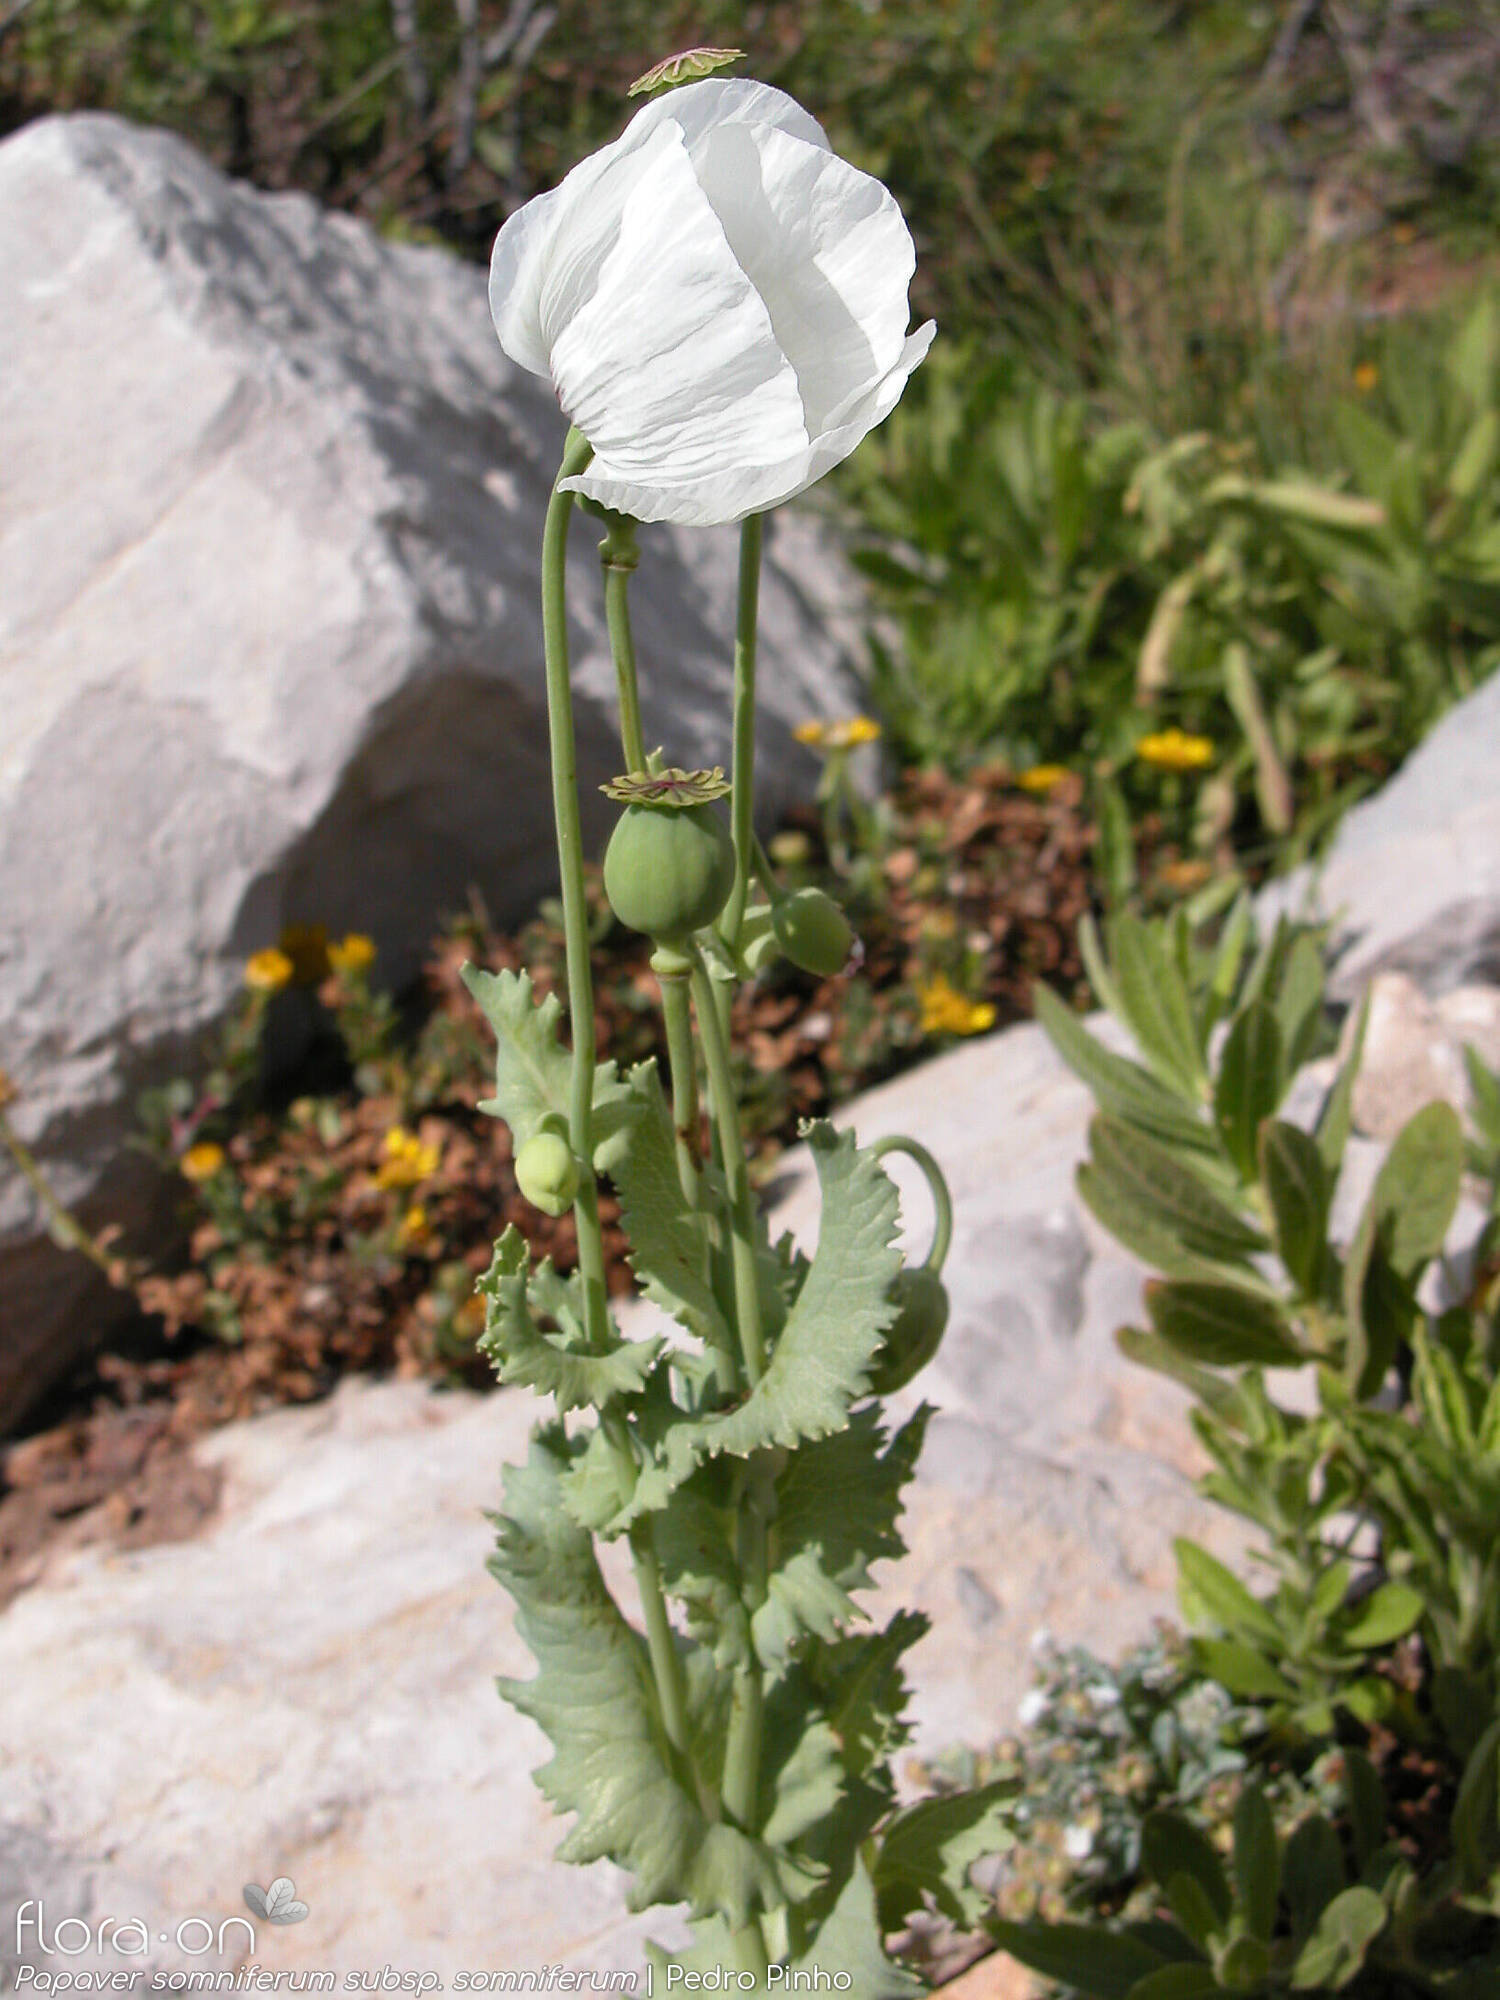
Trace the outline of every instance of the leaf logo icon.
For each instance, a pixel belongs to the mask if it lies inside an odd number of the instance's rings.
[[[309,1906],[296,1898],[294,1882],[288,1876],[275,1878],[267,1890],[254,1883],[244,1885],[242,1892],[244,1901],[253,1913],[276,1925],[289,1925],[303,1921],[309,1914]]]

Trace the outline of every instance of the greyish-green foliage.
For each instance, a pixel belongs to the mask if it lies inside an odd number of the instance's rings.
[[[1000,1925],[996,1935],[1018,1956],[1100,2000],[1158,2000],[1212,1992],[1349,1991],[1364,2000],[1439,1993],[1477,2000],[1500,1980],[1500,1565],[1494,1528],[1500,1504],[1499,1080],[1470,1052],[1475,1129],[1467,1141],[1455,1110],[1437,1102],[1412,1115],[1383,1155],[1345,1242],[1330,1240],[1334,1195],[1349,1161],[1352,1101],[1365,1017],[1352,1020],[1314,1112],[1306,1090],[1288,1104],[1298,1073],[1330,1040],[1318,935],[1283,922],[1258,948],[1243,900],[1211,941],[1182,916],[1152,925],[1124,915],[1084,941],[1096,989],[1135,1049],[1122,1055],[1039,989],[1038,1018],[1100,1104],[1077,1185],[1097,1220],[1160,1274],[1145,1288],[1149,1327],[1121,1330],[1123,1351],[1194,1393],[1193,1427],[1215,1464],[1201,1490],[1258,1528],[1273,1587],[1254,1589],[1193,1542],[1177,1543],[1180,1592],[1200,1673],[1262,1712],[1275,1740],[1303,1751],[1340,1741],[1348,1793],[1338,1825],[1313,1814],[1283,1843],[1254,1780],[1241,1791],[1231,1872],[1187,1819],[1153,1814],[1142,1836],[1142,1864],[1172,1917],[1115,1928]],[[1448,1843],[1413,1860],[1392,1846],[1380,1782],[1353,1742],[1374,1724],[1444,1769],[1456,1791]],[[1466,1165],[1488,1182],[1488,1211],[1455,1263],[1442,1263]],[[1267,1386],[1266,1369],[1310,1371],[1316,1400],[1285,1407]],[[1401,1648],[1421,1665],[1418,1680],[1389,1669]]]
[[[583,1277],[529,1265],[524,1239],[507,1230],[479,1287],[487,1302],[485,1345],[502,1379],[552,1397],[558,1416],[535,1431],[528,1465],[508,1471],[492,1571],[516,1600],[519,1629],[539,1663],[536,1680],[504,1682],[502,1692],[551,1736],[555,1753],[537,1779],[557,1810],[576,1816],[561,1859],[610,1858],[632,1875],[632,1907],[686,1901],[697,1941],[675,1964],[687,1972],[735,1962],[735,1936],[757,1925],[783,1968],[858,1973],[861,1993],[901,2000],[924,1989],[885,1957],[881,1940],[928,1896],[972,1923],[981,1907],[964,1880],[968,1864],[993,1845],[995,1801],[1008,1785],[895,1812],[889,1757],[905,1736],[900,1656],[926,1629],[920,1616],[901,1615],[880,1631],[852,1630],[874,1561],[899,1555],[900,1488],[914,1470],[927,1412],[890,1437],[867,1387],[894,1310],[896,1192],[874,1156],[820,1124],[806,1130],[823,1190],[823,1227],[810,1260],[757,1228],[757,1270],[771,1345],[759,1382],[726,1399],[712,1358],[732,1333],[722,1207],[690,1202],[677,1171],[672,1116],[650,1061],[624,1075],[600,1063],[593,1088],[595,1166],[613,1181],[631,1237],[633,1266],[647,1296],[677,1321],[683,1340],[589,1340]],[[468,983],[498,1039],[494,1111],[520,1141],[567,1114],[572,1060],[558,1040],[559,1003],[536,998],[526,975],[468,972]],[[686,1634],[670,1638],[685,1692],[685,1737],[671,1742],[649,1643],[625,1620],[598,1567],[595,1540],[625,1537],[682,1609]],[[733,1714],[742,1675],[751,1675],[765,1705],[756,1801],[737,1815],[725,1807]],[[747,1574],[746,1513],[751,1500],[771,1526],[753,1573]]]
[[[1396,328],[1373,341],[1368,390],[1346,376],[1329,394],[1310,462],[1213,429],[1174,435],[1104,414],[1096,400],[1044,384],[1032,366],[952,347],[938,356],[844,480],[868,537],[856,559],[900,629],[900,647],[872,638],[873,693],[907,754],[961,763],[979,746],[1018,765],[1067,763],[1122,791],[1133,818],[1162,803],[1160,778],[1132,763],[1136,742],[1167,718],[1210,737],[1217,757],[1181,830],[1207,852],[1231,830],[1240,844],[1273,844],[1284,861],[1306,852],[1352,801],[1500,660],[1500,298],[1485,294],[1455,324]]]

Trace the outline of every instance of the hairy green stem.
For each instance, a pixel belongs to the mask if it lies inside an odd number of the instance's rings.
[[[572,1045],[569,1134],[580,1177],[574,1208],[578,1245],[578,1268],[584,1296],[586,1338],[594,1352],[603,1352],[610,1340],[602,1237],[593,1164],[592,1104],[596,1059],[592,988],[566,620],[566,543],[574,496],[560,489],[560,481],[581,471],[593,453],[586,439],[574,430],[569,436],[545,520],[542,561],[543,624],[555,825],[564,916],[568,1008]],[[654,1550],[632,1537],[632,1553],[661,1716],[668,1739],[685,1760],[688,1754],[681,1666],[668,1622]],[[623,1425],[601,1419],[626,1498],[635,1481],[635,1464]]]
[[[735,882],[718,927],[733,951],[737,945],[752,867],[757,625],[764,515],[749,515],[741,525],[736,638],[734,660],[731,823],[736,859]]]
[[[643,772],[647,767],[639,703],[635,654],[628,605],[629,580],[638,563],[636,523],[625,516],[612,516],[599,549],[604,571],[604,592],[607,628],[616,671],[622,746],[627,773]]]
[[[686,1204],[696,1210],[699,1196],[697,1153],[699,1126],[698,1068],[692,1039],[689,992],[692,963],[677,953],[658,946],[650,959],[660,986],[672,1090],[674,1129],[679,1177]]]
[[[711,1108],[731,1204],[731,1247],[735,1313],[745,1377],[752,1391],[765,1372],[765,1352],[756,1266],[755,1208],[741,1136],[719,989],[696,947],[692,947],[692,990],[707,1071]],[[735,1670],[721,1788],[726,1812],[745,1830],[754,1830],[757,1815],[764,1716],[763,1675],[750,1632],[751,1620],[766,1598],[768,1522],[774,1510],[774,1486],[768,1491],[769,1464],[753,1463],[736,1483],[739,1532],[737,1554],[742,1580],[746,1656]]]
[[[692,991],[705,1058],[713,1123],[717,1131],[731,1207],[731,1240],[736,1318],[746,1379],[752,1390],[764,1374],[765,1358],[756,1270],[755,1206],[741,1136],[728,1044],[715,985],[696,946],[689,946],[692,963]]]

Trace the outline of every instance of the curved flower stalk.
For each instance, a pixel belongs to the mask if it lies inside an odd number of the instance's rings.
[[[573,1824],[559,1858],[610,1858],[633,1876],[632,1905],[687,1902],[695,1931],[682,1974],[732,1969],[737,1991],[779,1991],[781,1971],[846,1976],[867,2000],[902,2000],[920,1985],[886,1958],[882,1941],[929,1893],[961,1907],[942,1870],[997,1804],[989,1793],[897,1814],[889,1758],[905,1737],[900,1659],[926,1622],[904,1614],[878,1632],[855,1630],[872,1563],[903,1551],[895,1526],[928,1414],[888,1434],[875,1390],[929,1358],[947,1312],[936,1270],[947,1242],[947,1197],[936,1162],[913,1140],[863,1150],[822,1123],[805,1128],[824,1199],[816,1252],[770,1240],[748,1179],[728,1046],[729,1001],[753,930],[759,953],[845,954],[847,926],[838,911],[745,905],[752,874],[776,897],[752,827],[759,510],[816,479],[891,406],[932,334],[905,335],[911,241],[887,192],[833,157],[818,126],[782,94],[754,84],[696,83],[646,108],[621,138],[507,223],[495,252],[491,301],[506,350],[552,377],[574,422],[543,537],[543,598],[554,793],[566,928],[571,1050],[560,1039],[561,1001],[536,998],[527,975],[465,973],[499,1043],[493,1111],[510,1125],[521,1189],[546,1213],[575,1215],[579,1270],[563,1277],[508,1229],[484,1278],[487,1348],[502,1379],[552,1398],[557,1415],[534,1432],[528,1465],[508,1471],[493,1572],[511,1593],[539,1674],[501,1690],[551,1736],[555,1753],[536,1781]],[[595,1055],[563,587],[567,517],[578,492],[612,509],[603,554],[626,772],[604,789],[622,809],[604,867],[616,916],[652,937],[671,1057],[671,1107],[653,1060],[624,1073]],[[645,757],[627,600],[636,519],[726,520],[744,517],[735,646],[732,776]],[[668,1334],[626,1340],[607,1306],[597,1192],[600,1177],[613,1183],[641,1290],[667,1316]],[[907,1272],[894,1242],[898,1196],[879,1159],[892,1146],[915,1156],[932,1186],[939,1230],[926,1266]],[[628,1541],[644,1631],[636,1631],[605,1586],[595,1543]],[[700,1148],[700,1066],[712,1141]]]
[[[909,334],[908,288],[915,268],[914,244],[896,203],[882,184],[835,156],[821,127],[787,95],[763,83],[709,78],[649,101],[619,137],[510,217],[498,236],[491,266],[490,303],[501,346],[516,363],[550,380],[566,415],[593,447],[593,460],[564,485],[636,520],[702,525],[738,521],[794,497],[843,460],[894,406],[936,332],[932,321]]]

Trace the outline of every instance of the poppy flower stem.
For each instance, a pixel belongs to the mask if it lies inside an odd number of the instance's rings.
[[[753,865],[753,806],[758,606],[764,515],[751,515],[741,523],[737,621],[734,660],[731,825],[736,857],[735,881],[719,927],[732,952],[736,948]]]
[[[568,1008],[572,1045],[569,1139],[580,1172],[574,1207],[587,1339],[597,1354],[611,1344],[602,1236],[593,1163],[592,1108],[596,1062],[596,1044],[566,620],[566,544],[575,496],[560,489],[560,481],[582,471],[593,453],[588,441],[575,430],[570,432],[544,524],[542,563],[543,628],[555,826],[564,917]],[[675,1753],[691,1768],[681,1663],[670,1629],[655,1550],[647,1533],[630,1538],[662,1728]],[[623,1499],[634,1486],[637,1470],[628,1435],[622,1431],[607,1435]]]
[[[646,757],[640,712],[635,653],[628,603],[629,582],[638,562],[636,524],[626,516],[610,516],[607,533],[600,544],[607,629],[616,671],[622,748],[626,771],[634,774],[646,770]]]

